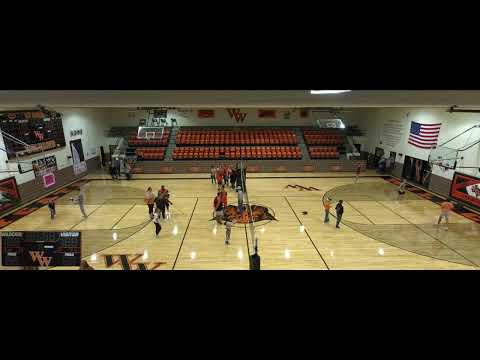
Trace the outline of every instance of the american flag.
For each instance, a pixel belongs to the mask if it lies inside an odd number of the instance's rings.
[[[414,146],[425,149],[429,149],[436,148],[437,143],[441,125],[441,123],[433,124],[422,124],[412,121],[411,124],[410,133],[408,143]]]

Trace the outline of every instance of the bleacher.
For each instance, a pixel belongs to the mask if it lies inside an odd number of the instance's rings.
[[[163,133],[155,133],[155,136],[149,139],[142,138],[138,138],[136,134],[130,134],[128,137],[128,145],[132,147],[136,147],[140,146],[145,147],[156,147],[167,146],[168,144],[170,133],[170,129],[164,128]]]
[[[273,130],[261,129],[257,130],[253,129],[229,130],[185,130],[181,129],[176,136],[176,146],[206,145],[220,145],[224,146],[229,145],[296,145],[299,143],[294,130]]]
[[[339,129],[324,129],[304,128],[301,133],[296,129],[292,128],[282,129],[257,129],[253,128],[231,129],[215,129],[181,128],[169,144],[171,132],[170,128],[165,128],[163,134],[157,132],[151,139],[139,138],[132,127],[126,136],[128,140],[128,147],[127,152],[139,161],[161,161],[166,159],[167,146],[172,147],[168,152],[168,159],[176,161],[199,160],[236,160],[240,159],[257,160],[302,160],[302,146],[304,155],[308,153],[311,159],[325,159],[329,160],[340,159],[344,146],[344,133]],[[302,134],[305,146],[301,140],[297,134]]]
[[[184,147],[177,147],[174,149],[172,159],[175,160],[208,160],[229,159],[272,160],[279,160],[283,159],[298,160],[302,158],[300,147],[296,146],[249,146],[213,147],[209,146],[199,147],[194,147],[186,146]]]
[[[344,139],[341,130],[337,129],[309,129],[303,131],[303,135],[305,142],[308,147],[308,151],[311,159],[340,159],[340,147],[344,148]]]
[[[166,148],[164,147],[143,147],[139,148],[136,148],[136,152],[137,158],[138,161],[145,160],[164,160],[165,156]]]
[[[136,155],[138,161],[146,160],[151,161],[159,161],[164,160],[166,151],[166,146],[168,145],[170,134],[170,129],[164,127],[163,133],[156,133],[150,138],[138,138],[138,137],[134,130],[129,131],[127,136],[128,142],[128,147],[126,151],[127,157],[129,156]]]
[[[331,147],[309,147],[309,154],[311,159],[339,159],[340,155],[340,154],[337,147],[333,146]]]

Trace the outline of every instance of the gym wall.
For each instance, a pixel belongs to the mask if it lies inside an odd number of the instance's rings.
[[[390,150],[397,153],[396,162],[403,165],[405,156],[409,156],[427,161],[431,150],[416,147],[408,143],[411,120],[425,124],[432,123],[442,123],[441,127],[438,142],[440,144],[449,140],[469,128],[480,123],[480,115],[476,114],[462,113],[448,113],[445,108],[433,109],[408,109],[400,108],[398,109],[373,109],[368,112],[364,127],[367,128],[368,145],[369,151],[373,153],[376,147],[383,148],[388,157]],[[471,169],[456,169],[459,171],[475,176],[479,176],[480,158],[480,146],[478,145],[460,154],[465,158],[457,162],[457,166],[471,166],[477,168]],[[392,120],[398,122],[402,129],[400,140],[395,146],[389,146],[384,137],[384,130],[385,124]],[[447,146],[457,148],[466,145],[466,141],[472,142],[476,139],[480,139],[480,128],[476,128],[465,135],[452,142]],[[444,172],[435,166],[432,174],[452,180],[454,172],[450,171]],[[398,154],[404,154],[400,157]]]
[[[58,170],[61,170],[72,166],[72,159],[67,157],[71,155],[70,140],[81,139],[86,161],[100,156],[100,152],[99,148],[101,145],[106,146],[105,132],[108,128],[105,119],[109,111],[101,109],[81,109],[59,108],[55,110],[61,113],[63,118],[63,124],[66,146],[62,149],[46,151],[45,154],[47,156],[55,154]],[[15,176],[18,185],[36,180],[33,172],[21,174],[17,172],[5,172],[0,174],[0,179]],[[16,161],[6,164],[7,157],[4,152],[0,152],[0,163],[2,169],[10,169],[14,171],[18,170]],[[36,159],[43,158],[41,154],[34,155],[21,158],[21,161],[30,162]],[[83,134],[71,136],[71,130],[81,130]],[[0,147],[4,148],[3,136],[0,136]]]
[[[202,118],[198,117],[198,109],[168,110],[167,120],[169,124],[172,118],[176,119],[179,126],[216,126],[239,127],[266,126],[313,126],[316,120],[323,119],[334,118],[330,114],[323,112],[308,111],[308,117],[301,117],[300,109],[271,109],[276,111],[276,118],[262,118],[258,117],[258,109],[240,109],[240,113],[247,113],[244,122],[238,122],[231,117],[227,109],[218,108],[206,110],[214,110],[214,118]],[[125,109],[111,109],[109,115],[110,117],[108,122],[110,126],[137,126],[140,119],[148,119],[148,111],[136,111]],[[360,116],[357,112],[350,112],[340,115],[347,123],[359,121]],[[128,115],[135,113],[134,118]]]

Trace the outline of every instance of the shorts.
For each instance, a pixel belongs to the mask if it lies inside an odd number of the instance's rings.
[[[443,219],[448,220],[449,215],[448,212],[442,212],[440,216],[440,219],[445,218]]]
[[[400,195],[404,195],[405,193],[405,191],[403,191],[399,190],[398,192]]]

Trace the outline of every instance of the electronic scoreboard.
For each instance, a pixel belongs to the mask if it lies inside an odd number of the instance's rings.
[[[38,267],[61,266],[80,266],[81,256],[81,232],[75,231],[41,232],[21,231],[5,231],[0,233],[2,248],[2,266],[29,266]]]

